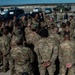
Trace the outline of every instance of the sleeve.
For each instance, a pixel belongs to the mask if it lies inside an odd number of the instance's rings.
[[[7,39],[8,43],[6,46],[4,43],[4,46],[6,50],[5,56],[6,54],[7,56],[10,52],[10,41],[8,40]]]
[[[54,45],[53,50],[52,57],[50,61],[51,62],[55,62],[56,59],[58,55],[58,45]]]
[[[15,69],[15,62],[11,55],[12,53],[12,51],[9,55],[9,67],[11,71],[11,73],[15,74],[14,73]]]
[[[63,52],[63,51],[60,45],[59,48],[59,52],[58,56],[60,63],[62,62]]]
[[[29,49],[29,50],[28,54],[29,52],[30,62],[33,63],[34,61],[34,56],[33,51]]]
[[[34,50],[37,56],[38,62],[39,64],[43,63],[43,61],[41,55],[39,51],[39,50],[40,49],[35,46]]]

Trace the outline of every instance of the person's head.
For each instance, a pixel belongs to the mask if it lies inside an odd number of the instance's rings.
[[[59,29],[58,27],[54,25],[52,29],[53,34],[54,33],[57,33]]]
[[[41,12],[40,11],[39,16],[43,16],[43,13]]]
[[[31,25],[31,30],[37,32],[38,28],[38,25],[32,24]]]
[[[65,29],[68,30],[70,30],[70,26],[66,25]]]
[[[64,29],[65,29],[66,25],[65,23],[62,23],[61,28]]]
[[[15,26],[20,26],[22,24],[22,20],[21,19],[17,19],[15,22]]]
[[[16,20],[16,16],[15,17],[14,15],[13,20]]]
[[[13,46],[22,45],[23,43],[23,38],[24,37],[20,36],[13,35],[11,41],[11,48]]]
[[[66,23],[67,26],[70,26],[70,22],[68,20]]]
[[[39,18],[39,15],[37,14],[36,13],[34,18],[37,19]]]
[[[70,30],[68,29],[67,28],[64,32],[64,34],[67,33],[65,34],[70,34]]]
[[[27,19],[31,19],[32,18],[31,15],[27,15]]]
[[[17,41],[17,45],[23,45],[23,37],[21,38]]]
[[[54,20],[51,16],[50,18],[50,22],[54,22]]]
[[[5,27],[1,29],[1,32],[5,35],[7,35],[9,31],[9,27],[7,26],[5,26]]]
[[[64,36],[64,40],[70,40],[70,34],[65,32]]]
[[[73,15],[70,15],[70,20],[74,19],[73,18]]]
[[[29,21],[26,27],[31,28],[31,23]]]
[[[24,20],[26,20],[26,16],[22,16],[21,20],[22,18],[22,22]]]
[[[43,27],[40,32],[40,36],[44,38],[48,37],[49,34],[47,29],[44,27]]]

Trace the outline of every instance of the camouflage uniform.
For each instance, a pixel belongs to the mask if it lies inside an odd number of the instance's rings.
[[[54,22],[57,22],[57,13],[55,11],[53,15],[54,17]]]
[[[1,51],[3,55],[3,65],[4,71],[5,73],[8,67],[7,64],[9,63],[8,59],[9,60],[10,48],[10,38],[8,36],[4,35],[0,38],[1,42],[0,40],[2,48]]]
[[[1,33],[2,35],[1,28],[2,22],[0,20],[0,65],[4,64],[3,63],[3,55],[1,49],[2,49],[2,45],[1,40],[2,42],[1,37]]]
[[[3,63],[3,58],[2,49],[1,51],[2,47],[2,38],[0,36],[0,65],[4,64]]]
[[[75,26],[74,27],[75,23],[74,19],[73,19],[71,20],[70,21],[70,27],[72,30]]]
[[[25,37],[26,37],[32,32],[31,28],[27,27],[26,27],[24,31],[25,33]]]
[[[75,65],[75,59],[74,61],[75,57],[75,49],[74,51],[75,47],[75,43],[73,41],[67,40],[63,42],[62,42],[59,47],[59,54],[60,68],[60,75],[66,75],[66,71],[67,71],[66,65],[67,63],[71,63],[72,65],[72,67],[68,69],[68,75],[75,75],[75,68],[74,63]]]
[[[11,53],[11,57],[12,59],[11,60],[14,61],[14,64],[15,64],[14,68],[13,68],[15,70],[14,75],[22,75],[23,73],[25,73],[25,72],[28,73],[29,75],[35,75],[33,74],[32,67],[31,63],[33,63],[34,60],[33,52],[30,49],[22,46],[15,46],[14,48],[12,48],[10,53]],[[12,64],[12,63],[11,63]],[[12,65],[11,66],[12,66]]]
[[[17,40],[21,40],[19,38],[23,38],[23,33],[22,33],[22,29],[21,26],[14,26],[14,29],[13,30],[12,38],[11,38],[11,48],[14,48],[15,47],[15,43],[16,43],[16,38]],[[11,71],[11,75],[13,75],[13,72],[14,72],[13,69],[15,65],[13,64],[14,60],[11,60],[12,58],[9,59],[9,64],[10,64],[10,71]],[[18,37],[20,37],[18,38]],[[10,55],[10,56],[12,56]],[[14,41],[14,42],[13,41]]]
[[[60,34],[59,36],[56,32],[55,34],[50,34],[50,36],[49,37],[54,40],[59,44],[61,40]]]
[[[23,20],[21,26],[22,26],[26,27],[27,25],[27,21],[25,20]]]
[[[41,39],[41,36],[36,33],[37,32],[33,32],[31,33],[28,35],[27,35],[26,39],[27,43],[32,43],[33,45],[37,44],[35,43]]]
[[[61,22],[63,19],[63,15],[64,14],[60,13],[60,18],[59,18]]]
[[[39,19],[32,19],[31,29],[32,27],[32,29],[36,28],[38,31],[39,26],[40,28],[40,23]]]
[[[41,40],[36,43],[34,50],[36,52],[38,59],[39,67],[38,65],[39,69],[40,75],[45,75],[46,73],[46,68],[49,73],[49,75],[54,75],[55,69],[55,64],[54,64],[58,54],[58,46],[54,43],[56,42],[51,39],[47,38],[42,38]],[[46,67],[43,67],[42,64],[46,62],[50,62],[51,63],[50,66]]]
[[[74,32],[75,22],[73,18],[70,22],[70,27],[71,31],[70,32],[72,38],[74,36]]]
[[[44,20],[43,22],[40,22],[41,28],[47,26],[47,24]]]
[[[13,29],[13,33],[12,37],[13,38],[13,36],[22,37],[23,37],[24,40],[24,36],[22,31],[22,27],[20,26],[18,26]],[[13,39],[14,40],[16,38]]]

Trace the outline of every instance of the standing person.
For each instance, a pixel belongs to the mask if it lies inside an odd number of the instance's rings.
[[[0,36],[0,73],[2,71],[3,61],[3,57],[2,48],[2,43],[1,42],[2,40]]]
[[[34,60],[33,66],[34,74],[37,75],[38,75],[38,68],[37,64],[38,64],[36,59],[37,57],[34,51],[35,44],[41,39],[40,35],[38,34],[37,34],[35,26],[34,29],[32,26],[31,28],[28,32],[30,34],[26,35],[26,42],[28,45],[33,51],[35,57]],[[27,31],[25,32],[27,33]],[[31,30],[31,31],[30,32],[30,30]]]
[[[37,14],[35,14],[34,19],[33,17],[31,27],[32,27],[37,29],[37,33],[40,27],[39,15]]]
[[[64,37],[64,41],[60,44],[59,49],[59,54],[60,68],[60,75],[66,75],[66,73],[69,73],[67,75],[75,75],[75,64],[74,66],[75,62],[75,59],[74,61],[75,57],[75,45],[74,40],[73,42],[70,38],[70,35],[67,33],[65,33]]]
[[[59,30],[61,36],[63,37],[66,26],[66,25],[67,24],[63,23],[62,22],[61,27]]]
[[[9,28],[9,31],[12,35],[13,27],[13,21],[11,20],[10,19],[8,24]]]
[[[70,15],[70,19],[69,17],[70,21],[70,28],[73,29],[74,29],[75,25],[75,23],[73,15]]]
[[[14,26],[15,26],[16,20],[17,19],[15,15],[13,18],[13,23],[12,21],[13,25]]]
[[[35,46],[34,51],[36,52],[37,56],[38,64],[40,75],[45,75],[46,73],[46,69],[48,71],[49,75],[54,75],[55,69],[55,64],[54,64],[58,54],[58,47],[55,43],[55,41],[51,40],[53,39],[48,38],[48,31],[45,29],[44,28],[41,32],[42,39],[37,42]]]
[[[68,20],[68,15],[67,11],[64,15],[65,24]]]
[[[9,58],[10,50],[10,40],[11,40],[9,36],[8,35],[8,27],[6,25],[3,29],[2,27],[2,32],[3,34],[1,38],[0,39],[2,41],[0,41],[2,45],[2,47],[1,51],[3,55],[3,71],[6,72],[8,70],[9,66],[8,67],[9,62]]]
[[[34,61],[34,56],[32,50],[31,50],[28,48],[23,46],[23,38],[17,37],[16,36],[15,41],[12,41],[11,46],[15,46],[11,48],[10,53],[10,59],[11,61],[10,62],[11,66],[10,64],[11,72],[14,71],[16,71],[11,75],[15,75],[13,74],[18,75],[22,75],[26,73],[29,75],[34,75],[33,72],[32,68],[32,64]],[[15,67],[12,67],[12,63],[14,66]]]
[[[36,29],[36,28],[31,27],[32,32],[28,35],[26,37],[26,42],[29,44],[33,44],[35,47],[36,42],[40,40],[41,38],[39,34],[37,34]]]
[[[22,18],[22,24],[21,25],[25,27],[27,26],[27,17],[26,16],[22,16],[21,20]]]
[[[54,22],[57,22],[57,14],[55,10],[53,15],[54,17]]]
[[[20,24],[20,22],[19,24],[20,20],[16,20],[15,25],[13,29],[12,35],[13,34],[14,35],[15,34],[17,36],[25,38],[24,37],[23,32],[23,28]]]
[[[24,30],[25,34],[25,38],[32,32],[31,28],[31,24],[28,24]]]
[[[44,21],[44,17],[42,12],[39,13],[39,18],[40,22],[43,22]]]
[[[57,42],[58,42],[58,45],[60,43],[61,39],[60,35],[58,34],[59,28],[58,27],[54,25],[52,29],[51,28],[51,33],[49,37],[51,38]]]
[[[60,17],[59,18],[62,23],[63,20],[63,14],[64,13],[60,12]]]
[[[74,33],[75,23],[73,15],[71,15],[70,18],[70,25],[71,33],[72,33],[71,37],[74,37]]]

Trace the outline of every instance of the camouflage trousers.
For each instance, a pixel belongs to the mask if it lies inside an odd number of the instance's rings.
[[[60,67],[60,74],[58,75],[67,75],[65,74],[70,75],[75,75],[75,66],[72,66],[72,68],[67,69],[66,66],[62,65]]]
[[[55,64],[51,64],[49,67],[44,67],[40,65],[39,64],[39,69],[40,75],[46,75],[46,72],[47,70],[49,75],[54,75],[55,69],[56,71]]]
[[[3,69],[5,73],[8,69],[9,67],[9,61],[8,56],[3,56]]]
[[[27,69],[25,65],[21,65],[23,66],[19,65],[21,66],[15,64],[14,67],[14,71],[13,69],[14,73],[10,75],[34,75],[33,72],[34,71],[30,68],[32,67],[28,68],[27,66]]]
[[[16,71],[15,74],[12,75],[34,75],[32,71],[28,72],[22,72]]]
[[[9,62],[10,74],[10,75],[14,75],[15,73],[15,67],[14,60],[10,59]]]
[[[3,56],[1,50],[0,52],[0,65],[4,64],[3,63]]]

